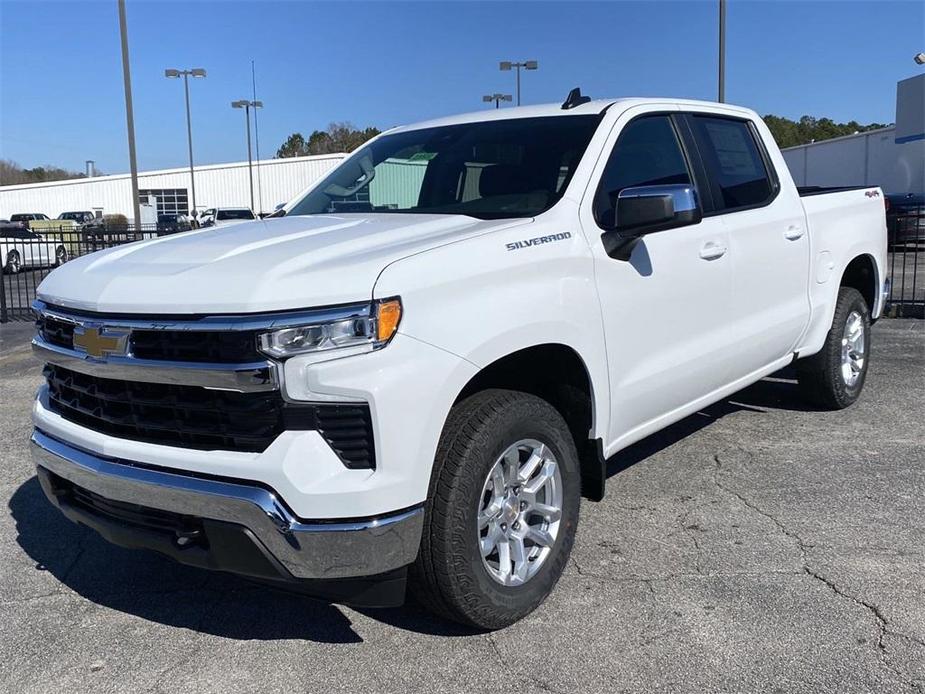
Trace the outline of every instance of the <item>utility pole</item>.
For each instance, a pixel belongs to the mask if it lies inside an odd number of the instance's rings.
[[[134,221],[137,231],[141,222],[136,152],[132,95],[126,20],[125,0],[118,0],[124,85],[128,139]]]
[[[718,101],[721,103],[725,102],[725,45],[726,23],[726,0],[719,0],[719,45],[718,54]]]

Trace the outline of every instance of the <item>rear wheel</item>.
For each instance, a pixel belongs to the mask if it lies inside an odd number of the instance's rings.
[[[863,388],[869,364],[870,346],[870,310],[860,292],[850,287],[840,287],[832,325],[820,352],[797,362],[798,383],[805,398],[814,404],[830,409],[843,409],[854,403],[859,397]]]
[[[532,395],[511,391],[491,390],[478,393],[457,404],[449,415],[436,456],[420,553],[412,572],[416,594],[427,607],[452,620],[483,629],[498,629],[512,624],[538,607],[556,584],[568,560],[574,539],[580,500],[579,459],[567,425],[559,413],[545,401]]]
[[[11,250],[8,255],[5,267],[5,271],[10,274],[17,274],[22,269],[20,254],[15,250]]]
[[[68,261],[68,256],[66,248],[63,245],[56,248],[55,257],[55,266],[59,266],[63,264]]]

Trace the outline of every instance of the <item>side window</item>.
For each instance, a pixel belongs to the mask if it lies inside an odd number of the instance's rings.
[[[714,187],[717,207],[719,212],[760,205],[770,201],[775,189],[752,130],[747,121],[694,115],[691,121],[701,154]]]
[[[653,185],[678,184],[692,184],[691,176],[675,128],[667,115],[644,116],[629,123],[620,134],[604,170],[595,198],[593,207],[595,219],[602,228],[612,228],[615,223],[615,205],[618,193],[626,188]]]

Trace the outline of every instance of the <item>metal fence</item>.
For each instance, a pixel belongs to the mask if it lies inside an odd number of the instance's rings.
[[[171,230],[151,225],[108,224],[91,227],[66,226],[31,230],[9,225],[0,226],[0,317],[0,323],[33,320],[31,306],[36,294],[36,289],[43,279],[56,267],[73,259],[96,251],[163,235]]]
[[[0,323],[21,320],[32,320],[31,306],[37,286],[53,268],[74,258],[99,250],[172,233],[173,229],[148,225],[115,224],[88,228],[66,227],[31,231],[12,227],[0,227]],[[888,237],[887,273],[891,280],[891,289],[885,314],[894,317],[925,317],[925,207],[913,207],[891,212],[887,217]]]
[[[891,281],[891,289],[885,314],[896,317],[908,317],[925,318],[925,206],[913,206],[890,212],[887,217],[888,243],[887,271]]]

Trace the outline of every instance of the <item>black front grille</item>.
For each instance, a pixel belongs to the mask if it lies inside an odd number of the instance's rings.
[[[146,383],[105,379],[74,372],[58,366],[49,365],[44,369],[48,383],[51,408],[64,418],[91,429],[113,436],[151,443],[207,450],[263,451],[285,428],[284,405],[279,393],[244,393],[210,390],[201,387]]]
[[[131,336],[131,350],[134,356],[140,359],[219,363],[247,363],[266,359],[257,351],[257,334],[253,331],[187,331],[133,330]]]
[[[174,330],[132,330],[130,344],[132,354],[140,359],[171,361],[217,363],[248,363],[265,360],[265,356],[257,350],[258,333],[254,331],[196,331]],[[74,324],[48,316],[40,316],[37,320],[37,330],[47,343],[69,349],[73,349]]]
[[[45,374],[49,389],[49,407],[64,418],[89,429],[120,438],[192,449],[262,452],[285,430],[317,430],[348,468],[375,468],[375,453],[372,422],[369,407],[365,404],[296,405],[285,403],[279,393],[241,393],[211,390],[200,387],[136,382],[101,378],[76,372],[54,365],[46,365]]]
[[[45,340],[51,344],[69,349],[73,349],[73,342],[74,324],[66,321],[62,321],[51,317],[43,316],[37,320],[37,327],[39,332]]]

